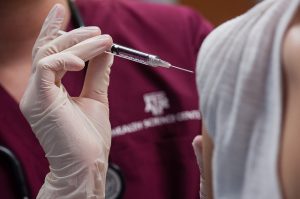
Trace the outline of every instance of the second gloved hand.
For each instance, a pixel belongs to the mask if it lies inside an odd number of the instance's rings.
[[[194,151],[194,152],[196,156],[198,166],[201,174],[200,177],[200,190],[199,195],[200,193],[200,199],[208,199],[208,196],[207,196],[204,184],[205,184],[205,179],[203,165],[203,142],[202,137],[203,136],[199,135],[195,137],[192,144]]]
[[[112,38],[106,35],[102,35],[98,27],[79,28],[58,37],[58,33],[64,20],[64,8],[60,5],[56,5],[51,11],[46,19],[33,50],[33,60],[32,73],[28,86],[20,104],[21,111],[26,118],[44,150],[50,165],[50,172],[46,177],[45,182],[39,193],[38,198],[67,198],[94,198],[104,198],[105,190],[105,181],[111,138],[111,129],[109,119],[109,112],[107,90],[108,91],[110,67],[113,61],[113,56],[103,52],[109,49],[112,44]],[[71,97],[60,82],[66,71],[78,71],[83,69],[87,60],[90,60],[83,88],[80,97]]]

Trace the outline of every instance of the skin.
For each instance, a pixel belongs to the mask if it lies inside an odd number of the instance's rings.
[[[23,94],[28,82],[31,71],[32,59],[31,52],[35,41],[39,33],[44,20],[54,4],[59,3],[68,8],[66,0],[28,0],[24,1],[20,0],[12,0],[8,1],[4,0],[0,0],[0,22],[2,27],[0,33],[0,84],[12,97],[18,104]],[[66,9],[66,16],[63,27],[66,27],[70,17],[70,13],[68,9]]]
[[[283,41],[282,52],[283,68],[282,66],[283,89],[283,104],[282,127],[280,148],[278,160],[278,174],[280,178],[281,188],[283,198],[288,199],[300,199],[300,154],[299,156],[300,146],[299,142],[300,138],[300,124],[299,120],[300,116],[300,57],[299,53],[300,51],[300,11],[299,9],[287,30]],[[203,127],[203,150],[204,172],[205,180],[204,187],[207,192],[207,199],[213,199],[212,172],[212,164],[213,142],[209,136],[204,124]]]
[[[300,154],[299,156],[300,146],[299,142],[300,138],[300,122],[299,124],[300,113],[300,58],[299,54],[300,50],[300,10],[299,10],[286,33],[283,45],[283,63],[284,95],[284,102],[282,134],[279,164],[279,169],[282,185],[283,195],[288,199],[300,199]]]

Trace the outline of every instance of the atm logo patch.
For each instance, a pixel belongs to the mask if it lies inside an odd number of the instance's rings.
[[[145,104],[145,112],[148,113],[152,113],[153,116],[158,116],[163,114],[165,109],[167,109],[170,107],[168,98],[167,97],[165,93],[166,92],[160,91],[158,92],[156,92],[148,93],[143,96]]]

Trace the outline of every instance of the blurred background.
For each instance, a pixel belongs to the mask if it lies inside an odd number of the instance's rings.
[[[185,5],[193,8],[197,10],[204,16],[212,23],[216,26],[222,23],[227,20],[237,16],[243,13],[252,7],[258,2],[254,0],[144,0],[147,1],[161,3],[169,3]]]

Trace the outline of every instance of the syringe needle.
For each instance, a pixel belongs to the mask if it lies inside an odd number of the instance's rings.
[[[186,72],[193,73],[195,72],[190,70],[189,70],[175,66],[171,65],[169,66],[172,67]]]

